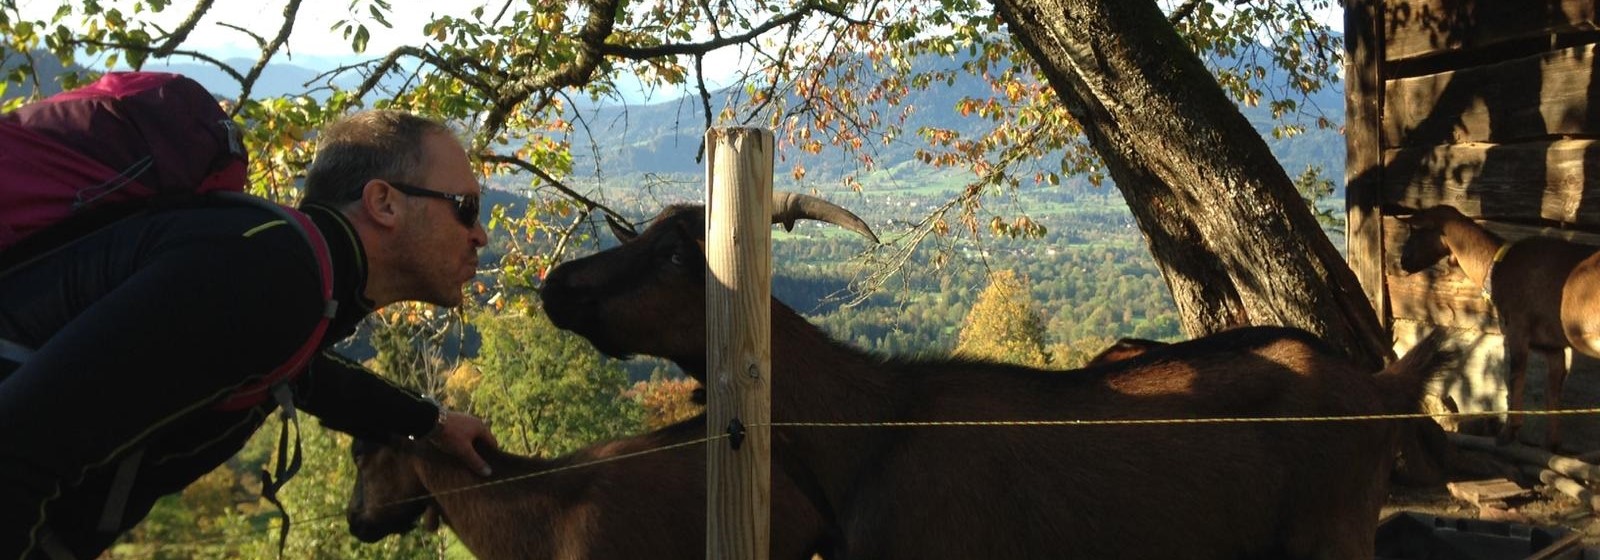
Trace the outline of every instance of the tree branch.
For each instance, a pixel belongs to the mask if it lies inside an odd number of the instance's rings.
[[[495,154],[487,154],[482,156],[482,160],[486,162],[512,165],[533,174],[548,183],[569,198],[583,205],[588,212],[600,211],[625,224],[630,226],[634,225],[618,212],[579,193],[547,173],[539,167],[519,158]]]
[[[714,39],[698,43],[680,43],[643,47],[609,44],[602,45],[600,52],[605,55],[634,60],[643,60],[667,56],[682,55],[702,55],[727,46],[749,42],[771,30],[781,26],[792,24],[815,12],[825,13],[839,20],[856,25],[867,25],[871,22],[851,18],[841,10],[816,4],[809,4],[799,7],[794,11],[769,21],[742,34]]]
[[[253,39],[257,45],[257,49],[265,49],[267,45],[266,39],[258,34],[248,29],[239,26],[224,22],[219,22],[217,25],[237,31],[246,35]]]
[[[403,46],[395,49],[376,63],[374,69],[353,93],[359,98],[374,90],[383,77],[395,68],[401,56],[410,56],[425,61],[437,69],[466,84],[491,96],[495,90],[494,86],[480,79],[477,75],[462,70],[462,66],[467,65],[476,66],[476,63],[457,59],[446,59],[433,52],[415,46]]]
[[[301,0],[288,0],[283,11],[284,20],[275,38],[262,49],[262,54],[241,83],[241,91],[239,95],[239,102],[235,107],[235,112],[242,110],[245,100],[249,98],[253,85],[275,53],[287,40],[292,31],[297,13]]]
[[[199,21],[210,8],[215,0],[199,0],[194,8],[183,22],[167,36],[163,44],[153,51],[154,57],[163,58],[171,56],[177,47],[183,42],[197,25]]]
[[[1168,20],[1171,24],[1176,25],[1191,15],[1198,6],[1208,0],[1189,0],[1178,7],[1168,16]]]
[[[588,4],[589,16],[577,35],[581,46],[570,64],[510,82],[491,96],[493,105],[485,117],[483,129],[486,137],[492,137],[502,128],[507,117],[516,107],[539,89],[550,89],[581,86],[591,79],[604,55],[602,51],[615,26],[620,0],[590,0]]]
[[[694,55],[697,88],[704,113],[705,130],[709,130],[713,123],[711,97],[705,82],[703,66],[704,55]],[[703,134],[695,159],[696,163],[703,163],[706,145]]]
[[[490,26],[497,26],[501,20],[508,11],[510,6],[513,2],[513,0],[506,0],[496,15],[491,21]]]
[[[186,50],[173,50],[169,56],[185,56],[200,60],[216,66],[231,77],[242,83],[244,76],[220,60],[202,53]],[[90,45],[105,48],[109,48],[147,53],[152,55],[156,54],[156,48],[141,44],[133,44],[113,43],[101,41],[75,40],[68,43],[77,46]]]
[[[742,124],[748,124],[779,97],[780,81],[780,72],[769,72],[770,79],[765,90],[765,98],[749,110]],[[776,57],[773,67],[780,68],[787,68],[789,64],[789,59],[792,54],[794,41],[798,31],[798,27],[790,27]],[[766,54],[757,46],[755,52],[759,54]]]

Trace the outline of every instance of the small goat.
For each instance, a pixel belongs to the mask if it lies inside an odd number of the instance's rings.
[[[1497,311],[1505,345],[1509,384],[1508,409],[1512,412],[1496,439],[1502,444],[1513,441],[1524,420],[1515,412],[1523,409],[1525,375],[1531,350],[1541,353],[1547,366],[1546,409],[1559,410],[1564,382],[1568,372],[1566,348],[1571,347],[1587,355],[1600,357],[1600,255],[1595,247],[1535,236],[1511,244],[1476,223],[1451,206],[1439,205],[1399,219],[1410,227],[1410,235],[1401,249],[1401,268],[1408,274],[1423,270],[1448,257],[1478,286]],[[1545,445],[1555,451],[1561,444],[1559,415],[1548,418]]]
[[[811,499],[830,525],[839,558],[908,559],[957,558],[1370,558],[1400,423],[1393,421],[1118,424],[1070,426],[954,425],[920,427],[829,428],[786,425],[801,422],[904,423],[963,421],[1003,423],[1012,420],[1109,421],[1159,418],[1329,416],[1416,412],[1425,382],[1451,358],[1435,335],[1377,375],[1358,370],[1310,334],[1295,329],[1251,327],[1146,350],[1143,354],[1071,374],[977,361],[877,357],[836,342],[787,306],[771,301],[771,406],[774,461]],[[650,228],[620,246],[555,267],[540,294],[553,324],[581,335],[610,356],[645,354],[671,359],[703,382],[706,371],[704,216],[700,207],[677,206],[666,209]]]
[[[704,415],[653,432],[594,445],[557,459],[544,460],[479,449],[495,470],[494,480],[517,479],[494,486],[471,488],[489,483],[461,465],[459,460],[420,442],[380,444],[358,439],[352,446],[358,475],[347,513],[350,532],[364,542],[375,542],[388,535],[408,532],[430,506],[476,557],[490,559],[574,559],[627,560],[643,558],[697,560],[705,557],[705,447],[693,445],[521,479],[524,475],[692,441],[705,437]],[[770,557],[776,560],[806,560],[827,547],[822,531],[824,524],[813,507],[780,472],[772,472]]]

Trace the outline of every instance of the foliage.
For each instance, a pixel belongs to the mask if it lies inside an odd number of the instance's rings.
[[[1299,174],[1293,177],[1296,188],[1301,193],[1313,215],[1322,227],[1336,233],[1343,233],[1343,207],[1322,204],[1331,199],[1335,191],[1334,182],[1322,176],[1322,170],[1316,166],[1308,166]]]
[[[276,558],[283,513],[291,518],[291,529],[283,543],[283,557],[302,559],[359,559],[432,558],[449,543],[442,535],[415,532],[369,545],[359,542],[346,531],[343,512],[354,479],[353,464],[348,459],[349,437],[322,428],[313,420],[302,416],[300,442],[304,466],[277,494],[285,507],[282,513],[261,497],[260,469],[270,469],[276,460],[280,421],[274,414],[236,457],[179,493],[162,499],[143,522],[119,540],[110,553],[115,558]]]
[[[643,408],[624,393],[630,386],[624,370],[612,363],[606,362],[582,339],[553,327],[542,314],[520,312],[475,316],[473,323],[482,335],[482,345],[475,363],[481,376],[472,394],[474,412],[491,422],[503,448],[516,453],[547,455],[564,453],[588,443],[635,433],[643,423]]]
[[[372,327],[368,339],[378,355],[371,361],[371,368],[399,385],[420,394],[438,397],[444,393],[444,388],[456,357],[444,355],[447,347],[459,347],[462,325],[456,312],[441,312],[430,306],[406,304],[393,306],[367,321]]]
[[[1046,349],[1044,321],[1034,306],[1027,279],[1007,269],[990,273],[989,283],[973,304],[960,333],[954,354],[960,356],[1045,368],[1052,360]]]
[[[630,390],[629,395],[637,400],[644,409],[646,430],[656,430],[692,417],[704,411],[704,406],[693,401],[693,394],[699,386],[698,382],[685,376],[656,376],[647,381],[636,382]]]

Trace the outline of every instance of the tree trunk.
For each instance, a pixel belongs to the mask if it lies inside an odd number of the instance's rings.
[[[1265,143],[1151,0],[994,0],[998,13],[1043,70],[1051,86],[1086,133],[1136,217],[1176,302],[1186,331],[1193,337],[1244,324],[1296,326],[1320,335],[1361,364],[1374,369],[1391,356],[1390,343],[1353,273],[1323,232]]]

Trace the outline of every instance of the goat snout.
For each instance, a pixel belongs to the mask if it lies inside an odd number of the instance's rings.
[[[375,543],[392,534],[401,534],[411,530],[413,524],[408,522],[402,527],[391,527],[397,523],[379,523],[363,518],[358,512],[350,512],[347,516],[348,532],[363,543]]]

